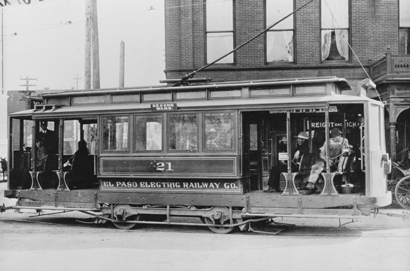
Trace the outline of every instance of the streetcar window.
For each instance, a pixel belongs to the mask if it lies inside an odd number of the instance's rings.
[[[77,120],[65,120],[64,123],[64,134],[63,155],[73,155],[77,151],[78,147],[78,143],[81,139],[81,129],[83,132],[83,139],[87,144],[87,148],[90,154],[95,154],[95,147],[97,135],[97,123],[82,124]]]
[[[235,132],[234,123],[234,113],[209,113],[205,115],[205,150],[210,151],[230,151],[234,150],[234,130]]]
[[[153,116],[136,116],[135,121],[135,134],[136,132],[135,141],[135,151],[149,151],[162,150],[162,115],[155,115]]]
[[[78,128],[78,121],[69,120],[68,121],[64,121],[64,141],[63,154],[66,155],[73,155],[77,148],[77,142],[79,141],[79,137],[77,132]]]
[[[125,116],[119,117],[103,117],[102,121],[103,125],[103,150],[115,151],[128,150],[128,143],[129,121],[129,117]]]
[[[198,147],[198,135],[197,114],[170,114],[169,117],[169,150],[192,151],[197,151]]]

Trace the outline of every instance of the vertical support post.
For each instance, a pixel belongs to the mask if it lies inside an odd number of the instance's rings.
[[[292,143],[291,138],[292,140],[291,133],[291,122],[290,124],[291,118],[289,110],[287,113],[286,121],[287,141],[288,142],[287,147],[288,160],[287,163],[287,172],[286,174],[282,173],[286,180],[286,185],[285,189],[282,194],[283,195],[290,195],[299,194],[295,186],[294,180],[297,174],[293,173],[292,174],[292,169],[291,144]]]
[[[391,52],[390,47],[387,47],[386,54],[386,75],[388,79],[389,77],[392,73],[392,67],[393,65],[392,60],[392,56]]]
[[[325,112],[325,130],[326,154],[326,158],[325,156],[326,162],[326,173],[330,173],[329,153],[330,152],[329,139],[329,119],[329,109],[327,108]]]
[[[390,133],[390,154],[393,161],[397,162],[396,151],[396,122],[391,122],[389,123]]]
[[[54,171],[57,174],[58,178],[58,186],[57,190],[63,190],[69,191],[69,189],[67,183],[65,182],[65,178],[63,170],[63,156],[64,136],[64,119],[60,119],[59,121],[58,142],[58,170]]]

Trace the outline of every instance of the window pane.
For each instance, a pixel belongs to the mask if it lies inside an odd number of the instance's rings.
[[[410,0],[401,0],[399,1],[400,5],[399,7],[400,25],[398,26],[403,27],[410,27]]]
[[[293,31],[271,31],[267,33],[267,62],[278,61],[293,62]]]
[[[96,146],[98,143],[98,137],[97,132],[98,130],[97,123],[93,123],[89,124],[85,124],[83,125],[84,135],[84,139],[87,143],[87,146],[90,154],[95,155],[96,153]]]
[[[215,60],[232,50],[233,50],[233,33],[208,33],[207,36],[207,63],[210,63]],[[233,54],[230,54],[216,63],[233,63]]]
[[[64,137],[63,154],[66,155],[73,155],[77,149],[77,142],[79,141],[79,137],[78,133],[79,129],[79,125],[78,121],[70,120],[66,120],[68,121],[64,121]]]
[[[321,3],[322,27],[323,28],[349,28],[349,0],[322,0]]]
[[[103,117],[103,150],[128,150],[128,140],[129,118],[124,116],[125,117]]]
[[[258,149],[258,137],[257,124],[250,124],[250,150],[253,151],[257,151]]]
[[[349,60],[349,53],[348,34],[348,30],[322,30],[322,60]]]
[[[399,29],[399,54],[402,55],[406,55],[410,54],[410,28],[406,28],[408,29]]]
[[[267,13],[266,20],[267,26],[270,26],[282,19],[293,11],[293,1],[287,0],[288,1],[278,0],[267,0],[266,3],[266,15]],[[271,30],[284,29],[293,29],[293,15],[292,15],[277,25]]]
[[[197,142],[198,138],[197,131],[197,116],[193,114],[180,114],[176,115],[169,115],[169,150],[182,150],[197,151]]]
[[[233,2],[230,0],[223,1],[217,0],[207,0],[206,3],[206,25],[207,31],[229,31],[233,30]]]
[[[205,150],[234,150],[234,113],[211,113],[209,114],[205,114],[205,143],[206,141]]]
[[[141,151],[162,150],[162,115],[156,116],[147,116],[149,117],[141,116],[137,116],[135,124],[136,134],[136,151]]]

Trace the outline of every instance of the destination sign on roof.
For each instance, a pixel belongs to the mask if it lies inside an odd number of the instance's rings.
[[[153,109],[155,111],[172,111],[177,110],[177,106],[176,103],[159,103],[157,104],[151,104],[151,109]]]

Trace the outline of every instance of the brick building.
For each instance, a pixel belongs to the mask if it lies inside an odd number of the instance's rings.
[[[367,78],[373,80],[377,85],[378,92],[368,93],[376,99],[380,97],[386,102],[388,135],[390,152],[395,160],[396,142],[403,148],[409,148],[410,136],[410,0],[286,0],[165,0],[166,62],[166,79],[178,79],[187,74],[215,61],[225,54],[255,37],[253,41],[245,45],[233,53],[195,74],[197,78],[211,77],[213,82],[239,80],[251,80],[271,78],[285,78],[335,76],[348,79],[354,91],[358,91],[358,84]],[[296,12],[258,37],[255,36],[289,14],[295,9]]]

